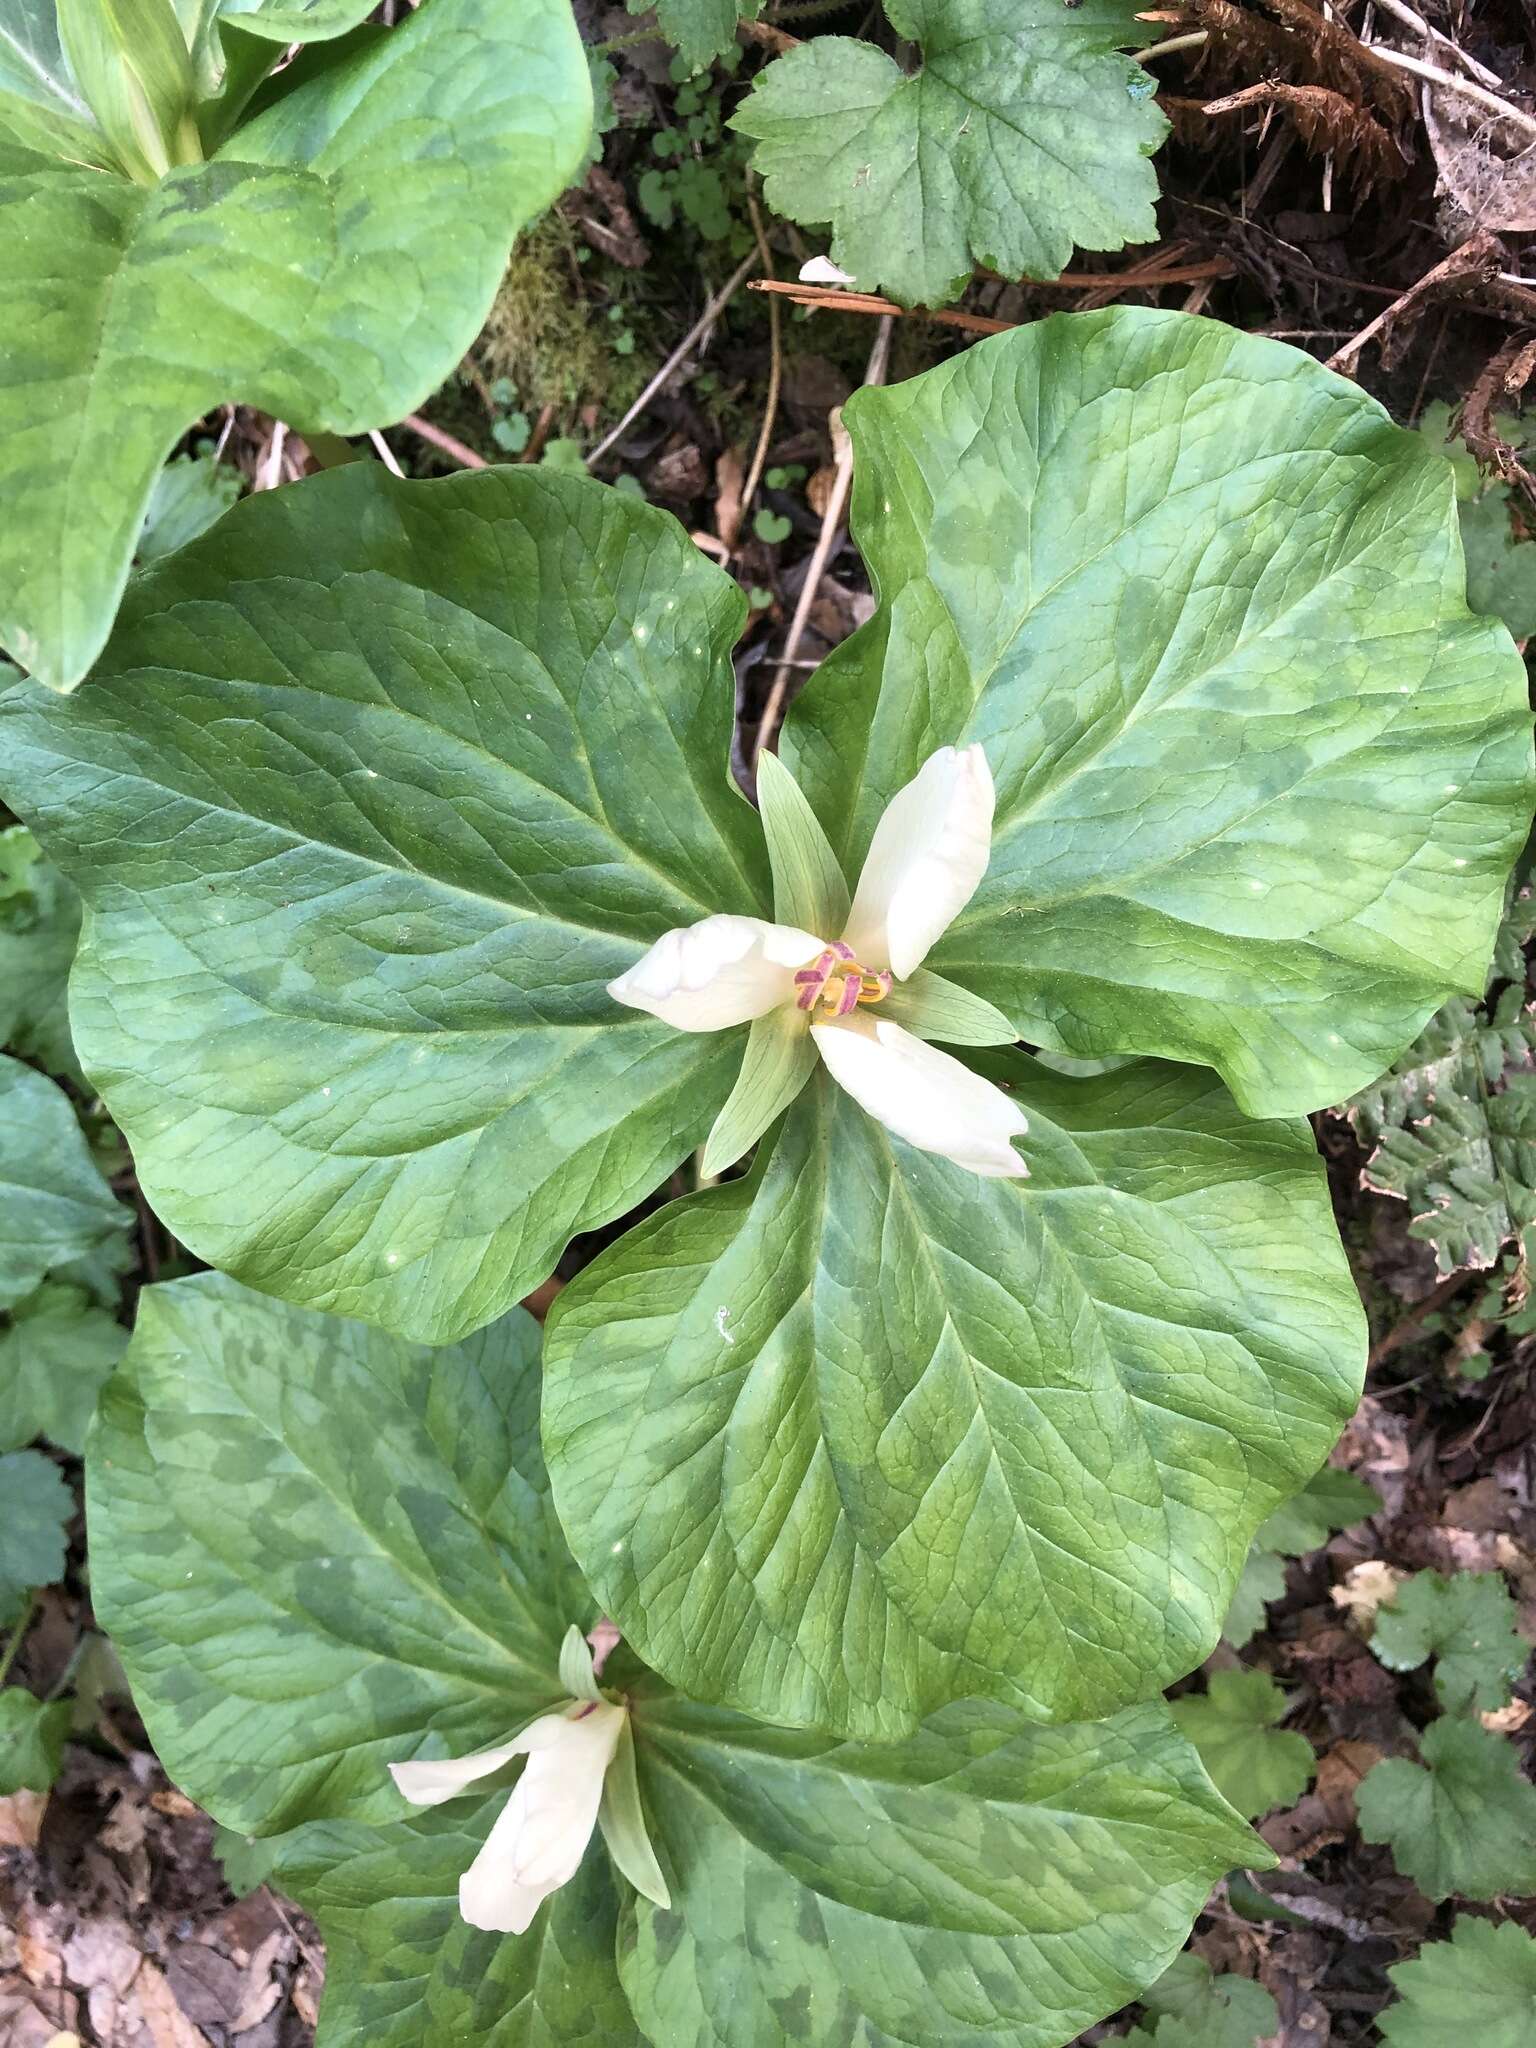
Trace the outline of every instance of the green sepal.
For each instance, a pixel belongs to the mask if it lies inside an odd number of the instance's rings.
[[[671,1895],[652,1846],[640,1798],[631,1720],[626,1712],[614,1755],[604,1779],[598,1818],[605,1845],[616,1867],[641,1896],[665,1910],[671,1908]]]
[[[559,1652],[559,1680],[573,1699],[602,1704],[603,1696],[596,1683],[590,1649],[579,1628],[573,1623],[567,1630]]]
[[[851,899],[842,868],[814,811],[792,776],[775,755],[764,752],[757,761],[757,794],[773,877],[775,920],[829,938],[839,935],[846,925]]]
[[[754,1021],[751,1027],[739,1075],[706,1140],[701,1165],[705,1179],[713,1178],[741,1158],[800,1093],[815,1066],[818,1057],[803,1012],[781,1007]]]
[[[894,984],[881,1004],[881,1013],[921,1039],[942,1041],[948,1044],[982,1047],[1017,1043],[1020,1033],[1000,1009],[976,994],[927,969],[922,968]]]
[[[191,54],[171,0],[57,0],[60,39],[76,79],[127,175],[140,184],[155,184],[173,165],[201,162],[203,153],[192,113],[195,91]]]

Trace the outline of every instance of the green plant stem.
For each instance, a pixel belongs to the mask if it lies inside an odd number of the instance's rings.
[[[1199,30],[1169,38],[1132,54],[1135,61],[1144,63],[1154,58],[1203,45],[1209,40],[1209,30]]]
[[[39,1592],[35,1589],[29,1593],[26,1604],[3,1654],[0,1658],[0,1684],[4,1683],[35,1616],[39,1602]]]

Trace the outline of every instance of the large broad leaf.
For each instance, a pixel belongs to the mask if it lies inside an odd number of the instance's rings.
[[[304,429],[351,433],[385,424],[416,406],[453,367],[475,334],[500,280],[512,234],[557,194],[583,154],[590,120],[588,73],[567,0],[428,0],[399,26],[317,72],[240,130],[209,164],[174,171],[152,190],[0,141],[0,266],[7,281],[7,327],[0,359],[0,639],[21,665],[58,688],[73,685],[102,648],[159,465],[188,424],[219,401],[242,399]]]
[[[441,1342],[487,1322],[548,1275],[570,1235],[632,1207],[703,1137],[731,1086],[744,1034],[688,1037],[608,999],[604,987],[665,926],[767,904],[757,820],[725,779],[732,697],[727,654],[744,609],[735,590],[661,513],[599,488],[530,469],[403,487],[360,465],[239,505],[197,546],[136,582],[110,650],[88,687],[66,702],[33,686],[8,700],[3,784],[74,872],[96,911],[73,989],[80,1053],[134,1148],[144,1190],[167,1225],[199,1254],[258,1286]]]
[[[981,889],[927,962],[1001,1004],[1034,1040],[1085,1057],[1137,1050],[1217,1066],[1249,1114],[1293,1113],[1339,1100],[1381,1072],[1449,993],[1481,994],[1508,870],[1530,823],[1531,732],[1523,669],[1502,626],[1467,612],[1450,468],[1350,384],[1286,346],[1177,314],[1124,309],[1049,319],[985,343],[903,387],[857,395],[847,410],[856,453],[854,526],[882,597],[876,617],[829,660],[791,718],[785,746],[837,847],[856,865],[882,806],[937,742],[983,741],[999,789],[992,862]]]
[[[114,160],[64,56],[58,31],[55,0],[0,0],[0,137],[87,165],[107,166]]]
[[[972,1701],[947,1708],[905,1744],[859,1747],[781,1731],[674,1699],[637,1715],[642,1786],[672,1890],[672,1913],[635,1899],[632,1944],[621,1957],[622,1976],[643,2031],[656,2043],[760,2048],[760,2044],[897,2043],[946,2048],[960,2041],[1056,2048],[1160,1973],[1217,1874],[1251,1854],[1252,1838],[1235,1828],[1159,1703],[1092,1726],[1032,1729],[1005,1708]]]
[[[364,1328],[288,1309],[210,1274],[153,1289],[92,1438],[88,1470],[95,1590],[159,1752],[177,1781],[228,1824],[252,1831],[298,1825],[277,1872],[318,1915],[332,1951],[322,2045],[505,2047],[513,2041],[771,2044],[850,2042],[1057,2048],[1166,1967],[1217,1874],[1257,1852],[1157,1703],[1104,1724],[1041,1730],[1001,1705],[952,1706],[905,1744],[860,1748],[687,1705],[621,1651],[611,1666],[632,1705],[642,1801],[674,1902],[665,1913],[632,1898],[594,1841],[576,1885],[546,1904],[526,1936],[501,1940],[463,1928],[453,1911],[456,1884],[505,1798],[505,1784],[412,1819],[386,1784],[387,1760],[467,1751],[500,1739],[559,1691],[559,1635],[597,1615],[544,1507],[534,1422],[533,1325],[519,1313],[466,1347],[428,1354]]]
[[[326,1942],[326,1981],[318,2048],[416,2048],[450,2042],[461,2048],[644,2048],[615,1966],[618,1887],[605,1858],[593,1850],[575,1879],[555,1895],[524,1938],[509,1938],[468,1927],[458,1912],[458,1879],[477,1853],[502,1801],[466,1799],[382,1828],[335,1822],[311,1824],[280,1843],[271,1882],[300,1901],[318,1920]]]
[[[257,1832],[333,1813],[372,1819],[400,1812],[383,1760],[419,1749],[430,1730],[440,1753],[467,1751],[510,1732],[561,1696],[555,1666],[559,1635],[587,1603],[547,1508],[531,1430],[537,1399],[537,1325],[521,1310],[460,1346],[434,1351],[256,1297],[219,1274],[147,1290],[127,1359],[104,1396],[90,1444],[87,1490],[96,1613],[122,1653],[158,1754],[176,1781],[195,1788],[225,1825]]]
[[[1075,245],[1108,250],[1155,236],[1156,175],[1148,159],[1168,131],[1147,72],[1117,51],[1143,40],[1132,0],[1081,0],[1069,10],[1058,0],[883,0],[893,30],[919,45],[922,62],[910,71],[872,44],[836,36],[812,40],[769,65],[731,123],[758,143],[754,156],[770,205],[801,223],[832,222],[832,256],[866,288],[883,287],[907,303],[942,304],[960,293],[978,263],[1015,275],[1055,278]]]
[[[892,1139],[828,1084],[801,1098],[758,1177],[663,1209],[598,1258],[562,1294],[548,1328],[544,1431],[558,1508],[587,1577],[641,1655],[686,1690],[777,1720],[889,1737],[944,1700],[985,1693],[1050,1719],[1090,1716],[1161,1688],[1213,1647],[1256,1524],[1313,1469],[1358,1399],[1365,1336],[1359,1303],[1332,1231],[1325,1180],[1305,1126],[1249,1123],[1211,1076],[1147,1063],[1076,1081],[1009,1053],[978,1062],[1029,1114],[1029,1180],[983,1180]]]
[[[89,1256],[118,1239],[130,1220],[94,1164],[67,1096],[53,1082],[11,1058],[0,1056],[0,1309],[8,1309],[30,1293],[50,1270]]]

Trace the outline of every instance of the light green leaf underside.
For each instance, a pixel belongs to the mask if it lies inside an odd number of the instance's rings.
[[[1390,2048],[1446,2048],[1447,2043],[1465,2039],[1481,2048],[1527,2048],[1536,2033],[1536,1941],[1521,1927],[1511,1922],[1500,1925],[1466,1915],[1457,1918],[1450,1941],[1427,1943],[1416,1957],[1387,1971],[1400,1998],[1378,2015],[1377,2023]]]
[[[549,1274],[569,1237],[626,1211],[702,1140],[732,1084],[745,1033],[688,1036],[612,1003],[604,988],[664,929],[721,909],[762,914],[768,883],[756,817],[725,779],[732,702],[727,653],[743,612],[739,595],[662,514],[596,485],[526,469],[405,486],[362,464],[239,505],[193,549],[135,581],[112,647],[88,685],[67,701],[27,686],[0,701],[7,792],[85,889],[94,909],[72,990],[80,1054],[128,1138],[155,1212],[198,1254],[261,1289],[444,1342],[498,1315]]]
[[[51,1269],[95,1253],[119,1237],[129,1220],[94,1163],[67,1096],[56,1084],[14,1059],[0,1055],[0,1309],[10,1308],[32,1291]]]
[[[60,44],[54,0],[0,0],[0,138],[95,166],[112,160],[91,112],[73,76]]]
[[[1376,1076],[1451,992],[1481,993],[1507,871],[1530,823],[1531,737],[1523,669],[1502,627],[1467,613],[1450,470],[1357,389],[1286,346],[1175,313],[1118,309],[1049,319],[981,344],[908,384],[855,396],[847,411],[856,451],[854,526],[882,599],[876,617],[831,657],[791,714],[783,749],[852,873],[883,805],[936,744],[984,743],[999,793],[992,859],[984,882],[928,962],[1008,1010],[1027,1038],[1084,1058],[1136,1050],[1217,1067],[1249,1114],[1291,1113],[1339,1100]]]
[[[1524,1895],[1536,1890],[1536,1789],[1522,1771],[1520,1755],[1506,1737],[1485,1729],[1479,1722],[1446,1716],[1431,1724],[1421,1739],[1422,1764],[1391,1757],[1375,1765],[1362,1781],[1356,1794],[1361,1832],[1366,1841],[1389,1844],[1395,1865],[1433,1900],[1455,1895],[1487,1901],[1501,1894]]]
[[[871,44],[836,35],[809,41],[768,66],[730,124],[758,142],[754,157],[770,205],[803,224],[832,223],[832,257],[866,289],[886,289],[903,302],[939,305],[959,295],[977,263],[1013,275],[1053,278],[1065,267],[1074,244],[1102,251],[1154,238],[1157,177],[1148,160],[1168,130],[1146,71],[1116,50],[1139,42],[1143,32],[1127,0],[1085,0],[1068,11],[1056,0],[886,0],[885,10],[896,33],[920,45],[921,65],[906,68]]]
[[[238,470],[217,460],[211,452],[176,457],[162,468],[154,482],[135,552],[142,563],[160,559],[194,540],[240,497],[242,479]]]
[[[504,1937],[469,1927],[458,1914],[458,1880],[481,1846],[505,1795],[476,1803],[464,1800],[384,1828],[317,1822],[283,1841],[272,1881],[315,1916],[326,1944],[327,1973],[315,2048],[424,2048],[452,2042],[455,2048],[645,2048],[620,1985],[615,1964],[616,1888],[602,1853],[590,1850],[577,1876],[542,1907],[526,1936]]]
[[[0,143],[0,261],[7,283],[7,326],[0,375],[0,640],[22,666],[57,688],[75,684],[103,646],[157,469],[187,424],[223,400],[252,403],[296,427],[351,433],[389,423],[422,401],[462,356],[493,298],[514,232],[558,194],[585,149],[591,111],[587,69],[566,0],[428,0],[398,26],[305,81],[240,130],[211,163],[177,171],[151,190]]]
[[[671,1699],[639,1712],[641,1779],[676,1910],[669,1915],[638,1899],[620,1956],[622,1976],[644,2033],[667,2048],[810,2048],[855,2041],[873,2048],[1059,2048],[1166,1968],[1216,1875],[1263,1850],[1214,1795],[1158,1703],[1094,1726],[1031,1729],[1004,1707],[973,1701],[947,1708],[905,1744],[858,1747],[763,1726]]]
[[[641,1656],[686,1690],[776,1720],[869,1736],[896,1736],[948,1698],[994,1695],[1042,1718],[1086,1718],[1148,1695],[1198,1663],[1214,1643],[1256,1523],[1314,1467],[1356,1401],[1365,1342],[1358,1301],[1332,1237],[1325,1182],[1305,1128],[1247,1122],[1211,1077],[1145,1064],[1086,1082],[1052,1075],[1021,1055],[975,1056],[1029,1114],[1028,1181],[984,1181],[891,1139],[827,1082],[808,1087],[753,1180],[666,1207],[604,1253],[563,1292],[546,1337],[544,1437],[558,1509],[590,1583]]]
[[[654,12],[659,32],[676,46],[680,59],[695,72],[734,45],[738,20],[756,21],[762,11],[764,0],[626,0],[630,14]]]
[[[418,1753],[460,1755],[497,1741],[559,1699],[558,1646],[566,1625],[596,1619],[547,1508],[533,1427],[537,1398],[537,1326],[520,1310],[461,1345],[435,1351],[257,1296],[222,1275],[206,1274],[145,1291],[130,1352],[105,1393],[88,1450],[88,1491],[96,1614],[119,1648],[157,1751],[170,1773],[230,1828],[262,1834],[328,1815],[394,1821],[403,1810],[384,1767]]]

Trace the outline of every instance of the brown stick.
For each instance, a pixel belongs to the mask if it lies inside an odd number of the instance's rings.
[[[763,278],[754,280],[748,289],[785,296],[794,304],[815,311],[832,310],[868,315],[922,318],[984,336],[1009,331],[1022,323],[999,320],[953,308],[933,309],[903,307],[884,297],[844,289],[801,284],[795,281]],[[1030,289],[1105,292],[1111,293],[1234,276],[1234,266],[1216,259],[1162,268],[1149,265],[1122,272],[1066,273],[1054,280],[1022,280]]]
[[[1466,282],[1486,283],[1495,276],[1502,259],[1497,241],[1487,232],[1479,230],[1391,303],[1349,342],[1327,359],[1327,367],[1351,377],[1365,345],[1387,331],[1404,316],[1419,309],[1423,301]]]
[[[452,434],[417,415],[413,414],[406,417],[399,423],[467,468],[481,469],[489,466],[486,459]]]

